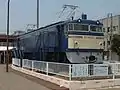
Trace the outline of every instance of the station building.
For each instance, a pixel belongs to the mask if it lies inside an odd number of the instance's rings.
[[[3,34],[0,34],[0,63],[4,64],[5,63],[7,54],[6,55],[7,47],[7,35]],[[14,48],[13,43],[16,39],[16,36],[10,35],[9,36],[9,49],[8,47],[9,51],[9,63],[11,63],[12,59],[12,55],[11,57],[12,53],[11,55],[11,50]]]

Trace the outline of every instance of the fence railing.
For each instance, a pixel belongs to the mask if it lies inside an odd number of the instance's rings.
[[[120,63],[116,63],[104,64],[67,64],[61,63],[49,62],[39,61],[24,59],[22,59],[22,61],[19,59],[13,58],[12,63],[12,64],[20,67],[22,62],[22,68],[26,68],[30,69],[34,71],[35,70],[43,72],[47,74],[48,76],[51,72],[51,74],[67,77],[68,77],[70,81],[73,78],[90,77],[95,77],[93,76],[102,77],[109,76],[113,76],[113,80],[115,77],[115,76],[120,75]]]
[[[20,59],[16,58],[12,58],[12,64],[18,66],[20,66],[21,62],[20,64]]]

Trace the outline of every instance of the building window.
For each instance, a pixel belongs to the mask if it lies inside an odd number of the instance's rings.
[[[113,31],[117,31],[118,30],[118,26],[113,26]]]
[[[116,32],[118,30],[118,26],[116,26]]]
[[[113,31],[116,31],[116,26],[113,26]]]
[[[109,40],[112,40],[112,36],[108,37],[111,39]]]
[[[103,43],[103,46],[105,46],[105,40]]]
[[[107,45],[110,45],[110,41],[106,42],[109,44]]]
[[[110,27],[107,27],[107,32],[110,32]]]
[[[103,28],[103,32],[105,32],[105,28]]]

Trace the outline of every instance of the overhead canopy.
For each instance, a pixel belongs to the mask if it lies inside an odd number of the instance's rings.
[[[6,51],[7,50],[7,46],[0,46],[0,51]],[[14,47],[9,46],[8,49],[10,50],[14,48]]]

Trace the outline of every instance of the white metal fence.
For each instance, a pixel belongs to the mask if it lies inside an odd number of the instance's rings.
[[[68,77],[70,81],[73,78],[90,77],[99,76],[97,77],[101,76],[99,77],[106,76],[113,76],[114,79],[116,77],[114,76],[120,75],[120,63],[116,63],[104,64],[69,64],[59,63],[49,62],[39,61],[24,59],[22,61],[19,59],[13,58],[12,62],[13,60],[12,64],[20,67],[21,65],[21,61],[22,63],[22,68],[28,68],[28,69],[41,71],[47,74],[48,76],[51,72],[51,74],[62,76]]]
[[[20,66],[20,59],[14,58],[12,58],[12,64],[18,66]]]

